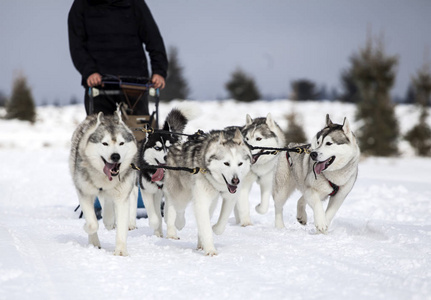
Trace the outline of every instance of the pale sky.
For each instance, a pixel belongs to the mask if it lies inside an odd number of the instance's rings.
[[[411,78],[426,61],[431,61],[431,1],[425,0],[221,0],[214,1],[195,0],[146,0],[157,22],[167,47],[174,46],[178,48],[180,61],[191,90],[190,98],[202,100],[222,98],[228,95],[223,85],[230,79],[230,75],[238,66],[254,77],[262,95],[289,96],[291,81],[304,78],[311,80],[319,86],[325,85],[328,91],[335,87],[341,92],[340,77],[342,70],[349,67],[349,57],[366,44],[367,28],[371,28],[374,37],[383,35],[387,54],[399,56],[396,82],[391,94],[404,97]],[[14,75],[20,70],[26,75],[37,103],[68,103],[73,95],[82,100],[84,91],[80,84],[80,76],[72,64],[68,48],[67,27],[67,15],[73,0],[0,0],[0,91],[10,96]]]

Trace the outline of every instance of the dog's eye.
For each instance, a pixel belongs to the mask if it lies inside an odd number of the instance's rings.
[[[331,142],[327,142],[326,145],[329,146],[333,144]]]
[[[157,151],[161,151],[163,149],[160,147],[155,146],[157,147],[153,148]]]
[[[258,141],[261,141],[262,139],[263,138],[259,137],[255,139]]]
[[[225,162],[224,165],[229,166],[230,166],[230,163],[229,162]]]
[[[120,146],[124,145],[124,142],[120,142],[119,146],[120,144]]]
[[[108,143],[104,142],[102,143],[104,146],[108,146]]]
[[[240,166],[244,165],[243,164],[243,162],[241,162],[237,165]]]

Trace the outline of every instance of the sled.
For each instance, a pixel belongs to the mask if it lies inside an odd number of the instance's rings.
[[[159,93],[159,89],[155,89],[149,79],[144,77],[121,76],[107,75],[103,75],[101,85],[89,88],[88,93],[90,98],[89,109],[91,115],[94,111],[94,99],[100,95],[112,96],[119,95],[123,95],[126,101],[125,105],[121,105],[121,109],[123,120],[133,132],[139,144],[145,138],[146,133],[140,129],[147,126],[158,129],[158,124]],[[151,114],[147,115],[137,115],[133,114],[133,110],[144,95],[147,93],[154,98],[155,108]],[[137,99],[133,102],[129,100],[131,96]]]

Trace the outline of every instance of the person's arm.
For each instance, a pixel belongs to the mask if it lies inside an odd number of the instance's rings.
[[[73,63],[75,67],[80,73],[86,81],[92,74],[93,74],[98,72],[96,64],[88,52],[85,42],[87,38],[85,27],[84,16],[84,0],[75,0],[70,10],[68,17],[68,26],[69,48]]]
[[[152,75],[153,73],[152,79],[158,82],[161,78],[155,79],[155,74],[160,75],[163,79],[167,77],[168,62],[164,43],[161,35],[157,25],[146,3],[142,0],[135,0],[136,6],[137,6],[136,13],[137,21],[139,28],[139,36],[141,40],[145,45],[145,50],[149,53]],[[163,84],[164,86],[164,79]]]

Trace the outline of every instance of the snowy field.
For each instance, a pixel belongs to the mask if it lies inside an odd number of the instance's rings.
[[[274,211],[272,203],[267,215],[259,215],[252,209],[251,214],[254,226],[243,228],[236,225],[232,215],[225,232],[220,236],[215,236],[215,244],[220,254],[209,258],[196,250],[197,230],[191,207],[186,211],[187,225],[180,233],[180,241],[154,237],[146,219],[137,220],[138,229],[130,232],[128,238],[128,257],[113,256],[115,245],[115,231],[107,231],[101,222],[99,233],[102,249],[87,246],[87,236],[83,229],[84,220],[74,210],[78,201],[68,170],[69,140],[77,124],[85,117],[82,105],[59,108],[51,107],[38,108],[38,120],[33,126],[25,122],[0,120],[0,153],[4,172],[0,176],[0,299],[431,299],[431,158],[417,158],[407,143],[399,142],[403,155],[399,158],[365,158],[360,161],[358,181],[336,216],[327,235],[316,235],[313,222],[304,227],[295,222],[297,193],[286,204],[284,216],[287,229],[274,229]],[[253,117],[265,116],[269,111],[282,128],[286,127],[285,115],[293,109],[301,115],[301,121],[309,138],[322,128],[326,112],[331,114],[332,121],[340,123],[346,115],[355,130],[354,107],[348,104],[310,102],[297,104],[287,101],[261,102],[242,104],[228,102],[195,102],[202,107],[202,116],[192,122],[185,132],[193,133],[198,129],[206,130],[244,124],[246,112]],[[418,113],[413,106],[399,106],[396,111],[403,134],[416,123]],[[259,190],[255,185],[250,199],[252,208],[259,202]],[[161,120],[175,103],[160,105]],[[307,208],[311,221],[313,211]]]

